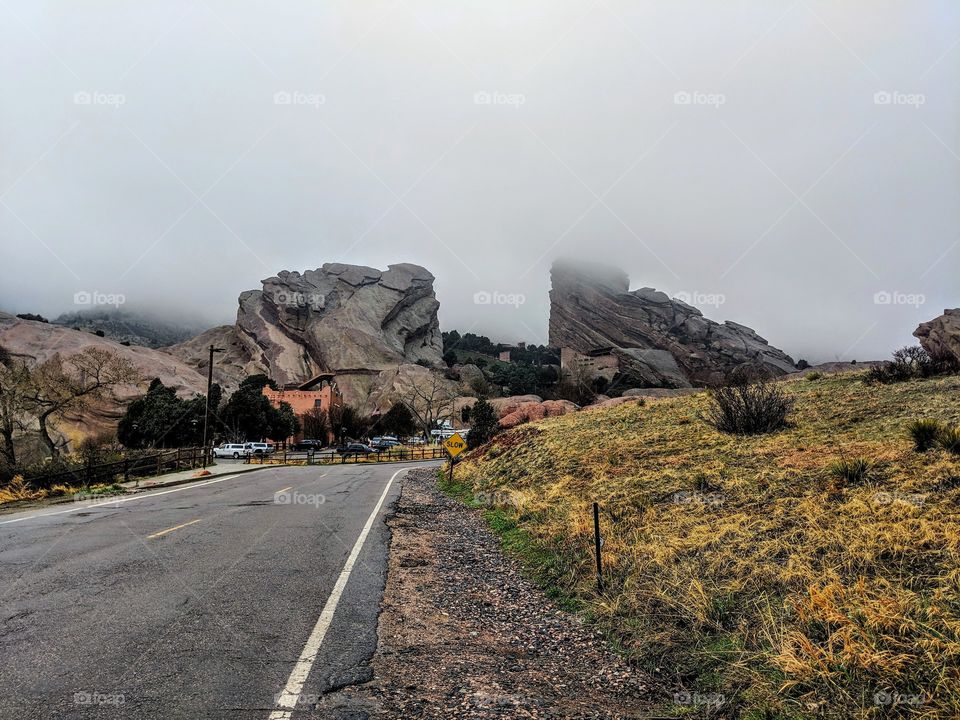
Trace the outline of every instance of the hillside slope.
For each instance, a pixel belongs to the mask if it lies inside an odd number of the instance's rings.
[[[785,382],[797,401],[792,428],[774,435],[740,438],[718,433],[697,418],[708,399],[704,393],[549,419],[504,433],[457,468],[458,480],[478,504],[492,505],[486,516],[554,594],[571,600],[612,634],[623,650],[680,695],[665,701],[673,712],[729,717],[874,717],[888,713],[936,718],[960,717],[960,458],[939,448],[918,454],[906,432],[909,421],[926,416],[960,425],[960,377],[951,377],[884,386],[865,385],[861,373]],[[607,592],[597,594],[592,553],[592,500],[601,503]],[[849,484],[832,478],[827,467],[838,459],[863,457],[872,463],[867,481]]]

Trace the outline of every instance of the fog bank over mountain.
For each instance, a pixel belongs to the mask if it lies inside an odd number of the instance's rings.
[[[0,81],[6,92],[0,108],[0,237],[3,243],[0,309],[47,315],[121,304],[151,309],[176,324],[232,323],[240,294],[279,272],[343,262],[382,268],[399,261],[420,264],[435,274],[441,326],[509,341],[547,342],[551,261],[559,257],[610,263],[629,275],[631,289],[652,286],[701,309],[708,318],[746,324],[797,359],[876,359],[907,343],[918,324],[960,304],[960,111],[960,7],[945,1],[909,5],[869,2],[662,3],[537,1],[520,5],[497,0],[470,7],[441,2],[261,5],[213,0],[199,4],[175,0],[156,7],[13,0],[0,7]]]

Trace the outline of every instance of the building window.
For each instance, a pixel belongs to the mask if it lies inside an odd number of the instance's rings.
[[[322,404],[322,400],[320,399],[315,399],[314,402],[314,407],[317,408],[321,408]]]

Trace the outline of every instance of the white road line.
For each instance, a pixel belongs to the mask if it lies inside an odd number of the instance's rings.
[[[270,714],[269,720],[289,720],[300,699],[303,687],[313,666],[327,632],[332,622],[336,609],[367,537],[394,482],[398,475],[413,468],[404,468],[395,472],[388,482],[362,530],[307,641],[299,658],[291,673],[285,686],[277,701],[277,709]]]
[[[81,505],[65,510],[35,514],[4,521],[0,521],[0,525],[14,523],[37,518],[65,514],[105,506],[111,506],[127,502],[155,497],[180,491],[202,487],[239,477],[238,474],[198,483],[192,483],[171,489],[147,494],[139,494],[119,499],[105,501],[88,505]]]

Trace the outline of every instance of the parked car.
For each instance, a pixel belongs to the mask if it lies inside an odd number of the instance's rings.
[[[371,440],[370,445],[374,450],[389,450],[392,448],[400,446],[402,444],[392,436],[386,436],[382,437],[376,437]]]
[[[260,456],[267,455],[273,452],[274,449],[272,445],[265,443],[245,443],[244,447],[246,455],[255,455]]]
[[[337,453],[343,456],[353,456],[366,455],[377,452],[376,450],[368,445],[360,443],[348,443],[348,444],[341,446],[336,449]]]
[[[216,458],[226,458],[231,457],[237,459],[247,454],[246,444],[221,444],[221,445],[213,449],[213,456]]]
[[[322,441],[313,439],[304,439],[297,442],[293,446],[294,451],[316,451],[320,450],[324,447],[324,443]]]

